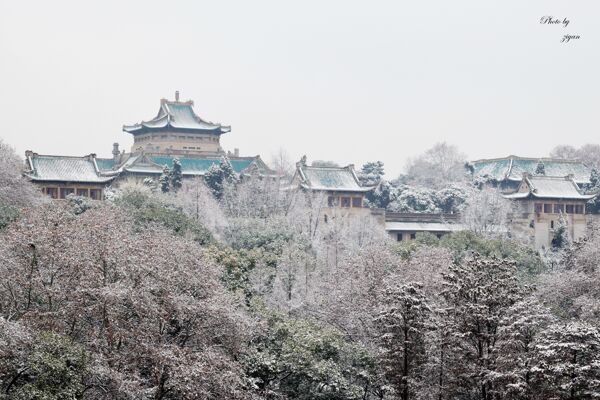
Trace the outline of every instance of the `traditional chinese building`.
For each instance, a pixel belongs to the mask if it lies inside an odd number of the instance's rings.
[[[117,175],[112,171],[103,171],[95,154],[80,157],[41,155],[27,150],[26,155],[26,175],[31,181],[40,186],[42,191],[53,199],[64,199],[70,194],[88,197],[95,200],[100,200],[104,198],[104,188],[114,180]]]
[[[505,193],[510,193],[516,191],[521,183],[524,174],[528,174],[532,175],[537,174],[538,169],[543,168],[545,176],[563,177],[572,174],[574,182],[582,187],[590,183],[591,168],[579,161],[575,160],[571,160],[547,158],[533,158],[510,156],[502,158],[488,159],[483,159],[470,162],[467,166],[475,180],[480,179],[484,180],[497,186]]]
[[[430,213],[400,213],[386,212],[385,217],[385,229],[393,240],[400,241],[404,241],[415,240],[418,233],[430,233],[440,238],[448,234],[467,229],[460,222],[460,214]]]
[[[354,166],[351,164],[344,167],[330,166],[311,166],[307,165],[305,155],[300,162],[296,163],[296,170],[291,182],[293,186],[298,186],[306,190],[314,192],[321,192],[327,196],[327,203],[329,207],[354,208],[364,208],[364,194],[374,188],[372,187],[363,187],[360,182],[354,170]]]
[[[194,101],[179,101],[179,92],[175,93],[175,101],[171,101],[161,98],[159,111],[153,119],[132,125],[124,125],[122,130],[133,135],[134,141],[131,151],[133,154],[144,153],[175,155],[216,156],[225,154],[220,144],[220,136],[231,131],[231,127],[205,121],[196,114],[193,109]]]
[[[173,102],[162,98],[157,115],[150,120],[131,125],[123,125],[123,131],[133,135],[134,141],[130,153],[120,151],[118,143],[113,143],[112,158],[97,158],[95,154],[80,157],[53,155],[41,155],[30,151],[26,151],[27,165],[26,175],[35,183],[41,186],[43,191],[53,198],[62,199],[72,193],[96,199],[102,199],[104,188],[125,179],[143,180],[147,178],[158,178],[163,172],[164,167],[171,168],[176,157],[180,162],[184,179],[204,175],[212,165],[219,164],[223,157],[227,156],[235,172],[242,176],[256,174],[263,176],[275,176],[274,172],[257,156],[242,157],[236,148],[233,153],[224,151],[220,143],[220,136],[231,131],[231,127],[203,120],[193,110],[193,101],[180,101],[178,91]]]
[[[587,219],[585,212],[586,203],[596,195],[594,194],[584,194],[579,187],[573,175],[563,177],[547,176],[536,176],[526,173],[522,178],[517,189],[514,193],[504,195],[505,198],[515,201],[517,208],[512,223],[514,231],[529,238],[534,245],[536,249],[549,248],[561,215],[565,218],[569,237],[573,240],[580,239],[586,235]]]

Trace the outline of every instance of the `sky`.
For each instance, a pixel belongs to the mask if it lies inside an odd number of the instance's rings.
[[[457,146],[470,160],[511,155],[544,156],[557,144],[600,143],[598,124],[600,96],[600,1],[506,0],[354,1],[350,0],[158,1],[16,1],[0,0],[0,137],[22,154],[28,149],[43,154],[110,156],[113,141],[128,151],[134,140],[121,127],[155,117],[161,98],[173,99],[177,89],[183,100],[193,99],[196,111],[203,119],[233,126],[221,139],[225,150],[239,148],[242,155],[260,155],[267,162],[283,147],[294,161],[306,153],[308,160],[331,160],[343,165],[381,159],[385,164],[388,178],[397,177],[409,160],[442,140]],[[543,16],[569,20],[568,26],[539,24]],[[581,37],[561,44],[565,34]]]

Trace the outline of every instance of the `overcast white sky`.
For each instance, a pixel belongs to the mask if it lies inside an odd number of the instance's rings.
[[[555,144],[598,142],[598,111],[600,100],[600,2],[595,0],[561,1],[543,0],[333,1],[109,1],[0,1],[0,137],[22,153],[28,148],[42,154],[84,155],[92,152],[109,157],[113,141],[128,149],[133,141],[120,127],[154,117],[162,97],[172,98],[178,89],[183,99],[194,99],[197,113],[205,119],[232,125],[232,131],[221,140],[226,149],[240,148],[242,155],[260,154],[266,161],[282,146],[295,158],[322,159],[359,165],[368,160],[384,160],[390,179],[402,170],[407,160],[442,140],[456,145],[472,159],[513,155],[544,156]],[[570,19],[568,27],[540,25],[539,18],[545,15]],[[582,38],[565,45],[559,40],[566,34],[579,34]]]

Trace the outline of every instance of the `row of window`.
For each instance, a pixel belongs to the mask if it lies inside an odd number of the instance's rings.
[[[219,138],[213,137],[195,136],[173,135],[169,135],[166,134],[162,135],[157,135],[139,136],[135,138],[135,142],[148,141],[154,139],[178,139],[196,141],[208,141],[217,142]]]
[[[338,196],[328,196],[328,207],[336,207],[340,206],[346,208],[362,208],[362,197]]]
[[[415,240],[416,238],[416,233],[397,233],[397,241],[410,240]],[[439,240],[443,235],[443,233],[435,233],[436,236]]]
[[[582,204],[564,204],[538,203],[534,203],[534,209],[535,213],[560,214],[558,213],[577,214],[585,214],[585,206]]]
[[[64,188],[50,187],[42,188],[42,192],[49,196],[53,199],[66,199],[67,196],[71,194],[75,194],[78,196],[88,197],[94,200],[102,200],[102,189],[75,188]]]

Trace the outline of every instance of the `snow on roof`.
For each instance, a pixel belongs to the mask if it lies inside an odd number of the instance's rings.
[[[221,158],[180,157],[161,155],[145,155],[139,157],[128,165],[124,165],[123,170],[134,173],[155,174],[162,174],[164,166],[172,168],[174,159],[178,157],[182,170],[182,174],[191,176],[200,175],[204,175],[212,165],[217,165],[221,162]],[[240,157],[229,159],[233,169],[237,174],[246,172],[250,167],[255,165],[259,173],[264,174],[268,174],[272,173],[264,164],[259,157]]]
[[[524,181],[529,185],[529,191],[513,193],[503,197],[510,199],[517,199],[526,198],[530,196],[537,198],[570,199],[583,200],[588,200],[595,197],[595,195],[588,195],[582,194],[576,183],[571,177],[541,176],[525,176]]]
[[[213,165],[218,165],[222,159],[219,158],[179,158],[183,174],[204,174]],[[249,167],[253,160],[254,159],[229,159],[233,169],[237,174]],[[150,159],[155,163],[161,166],[167,165],[171,169],[173,165],[173,160],[178,157],[168,156],[151,156]]]
[[[454,232],[458,231],[465,230],[465,227],[461,224],[431,223],[433,222],[386,222],[385,227],[386,231],[398,231],[421,232]]]
[[[303,165],[297,165],[297,173],[301,178],[301,185],[307,189],[316,190],[342,191],[353,192],[363,192],[371,190],[371,187],[362,187],[354,171],[352,166],[342,167],[318,167]]]
[[[474,175],[481,177],[486,175],[498,181],[508,180],[519,181],[522,179],[524,173],[534,174],[539,162],[543,162],[546,175],[551,176],[566,176],[572,174],[576,183],[587,184],[589,180],[591,169],[581,162],[576,160],[570,160],[546,158],[532,158],[512,156],[507,157],[495,159],[484,159],[470,162],[474,169]]]
[[[114,178],[113,176],[101,176],[95,162],[95,158],[93,155],[81,157],[44,155],[33,154],[28,156],[28,161],[30,166],[31,172],[26,175],[31,179],[35,181],[63,181],[74,182],[103,183],[108,182]]]
[[[149,121],[143,121],[140,123],[132,125],[124,125],[123,130],[130,133],[143,133],[150,130],[167,128],[180,129],[184,129],[190,131],[197,131],[207,133],[223,134],[231,130],[230,126],[225,126],[202,120],[193,110],[193,101],[184,102],[174,101],[169,101],[162,99],[159,111],[156,117]]]

